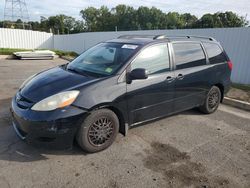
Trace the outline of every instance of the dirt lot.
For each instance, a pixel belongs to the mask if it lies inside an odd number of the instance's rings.
[[[72,150],[58,151],[32,147],[17,138],[11,125],[9,110],[10,100],[24,79],[32,74],[65,62],[59,59],[51,61],[38,61],[0,60],[0,176],[0,187],[86,187],[177,187],[250,187],[250,113],[227,106],[221,105],[218,111],[211,115],[203,115],[195,110],[191,110],[142,126],[131,129],[126,137],[119,135],[115,143],[108,149],[102,152],[94,154],[87,154],[82,152],[76,144]]]
[[[229,92],[227,93],[227,97],[231,97],[230,98],[236,99],[250,103],[250,90],[244,90],[236,88],[231,88]]]

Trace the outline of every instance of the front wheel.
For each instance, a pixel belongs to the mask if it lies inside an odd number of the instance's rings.
[[[119,129],[119,121],[115,113],[112,111],[108,109],[99,109],[101,110],[97,110],[93,111],[89,116],[88,115],[82,124],[77,134],[77,141],[81,148],[85,151],[91,153],[97,152],[105,149],[109,147],[114,141],[118,133]]]
[[[213,86],[208,93],[205,100],[203,105],[199,107],[200,111],[201,111],[207,114],[208,114],[212,113],[216,111],[220,103],[221,99],[221,93],[220,89],[216,86]]]

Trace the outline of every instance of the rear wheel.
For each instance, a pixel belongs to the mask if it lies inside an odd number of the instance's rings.
[[[119,121],[115,113],[112,111],[108,109],[102,109],[91,112],[91,113],[84,121],[81,126],[77,134],[77,141],[83,150],[91,153],[100,151],[105,149],[109,147],[114,141],[118,133],[119,129]]]
[[[213,86],[208,93],[204,103],[199,109],[203,112],[207,114],[208,114],[212,113],[216,111],[220,103],[221,99],[221,92],[219,88],[217,86]]]

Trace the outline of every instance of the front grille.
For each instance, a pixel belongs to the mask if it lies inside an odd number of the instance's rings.
[[[34,103],[21,95],[19,91],[16,95],[15,100],[16,98],[16,102],[18,106],[19,107],[23,109],[27,109],[33,106],[34,104]]]

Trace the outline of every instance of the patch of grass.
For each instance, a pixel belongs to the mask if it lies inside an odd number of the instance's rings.
[[[22,51],[32,51],[32,49],[22,49],[6,48],[0,48],[0,55],[11,55],[15,52]],[[74,57],[78,56],[78,54],[72,51],[68,51],[56,50],[52,50],[50,51],[54,51],[59,57],[66,56],[74,58]],[[37,50],[47,50],[45,49],[34,49]]]
[[[250,85],[246,85],[242,84],[233,83],[232,86],[234,88],[240,89],[246,91],[250,91]]]
[[[71,51],[67,51],[55,50],[51,50],[54,51],[59,57],[66,56],[71,57],[75,57],[79,55],[75,52]]]
[[[21,49],[7,48],[0,48],[0,55],[11,55],[15,52],[22,51],[30,51],[30,49]]]

